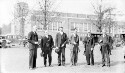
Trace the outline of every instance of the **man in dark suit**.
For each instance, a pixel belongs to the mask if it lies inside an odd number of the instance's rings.
[[[89,31],[83,42],[84,42],[85,47],[85,51],[84,52],[86,57],[87,65],[90,65],[90,58],[91,60],[91,65],[94,65],[94,59],[93,52],[95,44],[94,39],[92,36],[90,31]]]
[[[67,41],[67,37],[66,33],[63,32],[63,27],[59,27],[59,33],[56,34],[55,44],[56,48],[60,49],[59,50],[58,57],[58,66],[61,66],[61,61],[63,66],[65,65],[65,50]],[[61,55],[62,57],[62,62],[61,59]]]
[[[48,33],[47,29],[44,33],[46,34],[42,37],[41,42],[41,49],[43,54],[44,60],[44,65],[46,68],[46,61],[48,55],[49,66],[51,66],[52,58],[52,48],[54,44],[52,36],[48,34]]]
[[[75,28],[74,31],[75,32],[71,35],[70,40],[70,47],[71,55],[70,53],[71,59],[71,66],[74,65],[75,67],[78,59],[78,51],[80,51],[78,45],[79,47],[79,37],[77,33],[77,28]]]
[[[113,48],[113,42],[114,42],[112,37],[109,35],[108,39],[109,37],[109,50],[110,48],[109,52],[110,50],[110,54],[111,56],[111,51]]]
[[[102,58],[102,67],[106,66],[105,65],[105,60],[107,60],[106,63],[107,61],[107,66],[110,67],[110,57],[111,49],[109,47],[109,36],[107,35],[105,30],[103,30],[103,34],[100,38],[100,42],[99,40],[101,47],[100,51],[101,49]]]
[[[37,26],[35,24],[33,27],[33,31],[29,32],[28,36],[29,48],[29,69],[33,69],[36,68],[36,61],[37,55],[38,41],[38,36],[36,32],[37,30]]]

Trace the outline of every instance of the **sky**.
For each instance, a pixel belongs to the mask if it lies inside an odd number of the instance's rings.
[[[92,6],[92,4],[95,4],[99,1],[95,0],[56,0],[56,1],[55,4],[54,3],[56,11],[68,13],[72,13],[87,14],[94,14],[94,10]],[[39,9],[39,5],[38,4],[39,0],[0,0],[0,26],[1,28],[3,24],[7,24],[11,23],[14,17],[14,5],[19,2],[24,2],[28,3],[29,7],[30,10],[35,9],[33,10],[37,10]],[[108,4],[116,8],[116,10],[117,8],[116,13],[121,14],[119,13],[124,14],[125,14],[125,0],[103,0],[105,1],[104,3],[108,5]],[[121,18],[124,19],[124,18],[125,17]],[[52,0],[54,1],[55,1],[55,0]]]

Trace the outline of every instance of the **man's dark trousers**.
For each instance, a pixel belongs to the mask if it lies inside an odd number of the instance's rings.
[[[94,60],[93,51],[90,51],[90,53],[86,53],[86,56],[87,64],[90,65],[90,58],[91,60],[91,64],[94,65]]]
[[[103,46],[102,44],[102,50],[101,48],[102,56],[102,65],[105,65],[106,60],[105,62],[106,59],[107,61],[107,66],[110,66],[110,51],[107,49],[109,49],[108,44],[104,44]]]
[[[62,57],[62,65],[65,65],[65,47],[61,47],[59,48],[60,50],[58,54],[58,64],[61,64],[61,55]]]
[[[73,60],[74,64],[75,65],[76,65],[78,58],[78,46],[74,46],[73,51],[73,58],[74,62]]]
[[[48,55],[48,59],[49,65],[50,67],[52,60],[52,55],[51,57],[52,50],[45,50],[44,53],[44,64],[46,67],[46,60]]]
[[[35,49],[31,49],[29,52],[29,67],[31,68],[35,68],[36,66],[36,60],[37,56],[36,53],[37,55],[37,50]]]

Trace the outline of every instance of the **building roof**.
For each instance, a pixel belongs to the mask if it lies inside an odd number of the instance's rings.
[[[98,17],[95,15],[82,14],[69,13],[57,12],[48,12],[48,14],[50,14],[52,16],[58,17],[56,16],[61,17],[67,17],[80,18],[86,18],[84,19],[89,18],[94,19]],[[34,15],[43,15],[43,12],[40,10],[33,10],[32,13]]]

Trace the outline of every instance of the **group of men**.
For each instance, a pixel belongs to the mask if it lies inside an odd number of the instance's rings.
[[[65,52],[66,44],[69,43],[70,45],[70,53],[71,51],[70,55],[71,59],[70,65],[72,66],[76,66],[77,64],[78,56],[78,52],[80,52],[79,45],[79,37],[77,33],[77,28],[74,28],[74,32],[73,33],[68,40],[67,34],[63,32],[63,27],[59,27],[59,31],[56,35],[55,39],[55,43],[54,44],[53,38],[50,34],[49,36],[47,29],[45,32],[44,30],[44,36],[42,36],[40,44],[41,50],[41,56],[42,56],[44,60],[44,64],[45,68],[47,65],[47,61],[46,63],[47,57],[48,55],[48,58],[49,66],[53,66],[51,65],[52,61],[52,51],[55,46],[55,51],[58,55],[58,66],[65,66]],[[36,32],[37,30],[37,26],[35,26],[37,25],[33,26],[33,31],[32,31],[28,34],[29,50],[29,69],[33,69],[36,68],[37,49],[38,47],[38,36]],[[90,32],[89,31],[83,42],[84,44],[85,49],[84,53],[86,57],[87,65],[94,65],[94,59],[93,52],[95,44],[94,38],[92,37]],[[101,37],[99,42],[101,46],[102,60],[102,65],[103,63],[102,67],[105,66],[105,60],[107,57],[107,66],[110,66],[110,51],[108,45],[109,47],[108,43],[109,43],[108,35],[104,32],[102,37]],[[90,62],[91,60],[91,64]]]

